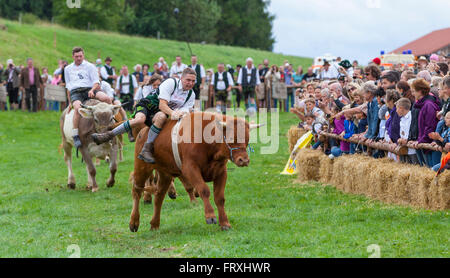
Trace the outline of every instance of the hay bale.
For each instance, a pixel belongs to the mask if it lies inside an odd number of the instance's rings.
[[[289,153],[291,153],[298,140],[302,136],[307,132],[306,130],[302,128],[298,128],[297,126],[291,126],[289,130],[287,135],[288,139],[289,147]]]
[[[334,159],[330,159],[329,157],[324,154],[319,158],[320,162],[319,177],[319,181],[326,184],[330,183],[333,175],[333,167]]]
[[[308,181],[313,180],[329,184],[344,192],[364,195],[370,198],[393,204],[405,205],[428,209],[439,210],[450,209],[450,170],[445,171],[436,178],[436,173],[428,168],[415,165],[394,162],[388,159],[375,159],[371,157],[360,155],[344,155],[333,160],[329,159],[326,155],[319,151],[308,149],[302,149],[297,155],[297,164],[300,181]]]
[[[347,156],[342,156],[334,159],[331,179],[331,183],[338,189],[348,193],[350,192],[346,186],[346,181],[349,181],[348,177],[354,174],[350,171],[346,171],[348,170],[345,166],[347,163],[349,157]]]
[[[412,192],[411,197],[411,205],[418,207],[427,208],[431,208],[429,204],[429,196],[430,198],[429,192],[430,186],[436,174],[435,172],[428,168],[424,167],[415,167],[410,177],[410,181],[414,179],[418,180],[413,183],[419,185],[415,189],[411,188]]]
[[[403,205],[409,205],[411,198],[411,194],[409,184],[409,179],[412,172],[411,167],[407,164],[400,164],[405,167],[400,168],[395,176],[393,184],[388,188],[388,202]]]
[[[429,200],[430,206],[434,209],[439,209],[441,210],[450,209],[450,170],[446,170],[440,174],[436,179],[433,179],[429,192]]]
[[[373,159],[377,162],[370,176],[370,183],[373,184],[372,197],[385,202],[391,202],[396,203],[392,197],[393,190],[396,186],[395,183],[397,179],[398,174],[405,166],[387,158],[383,159]]]
[[[370,171],[368,165],[372,161],[368,157],[360,155],[344,155],[333,160],[336,160],[333,163],[332,177],[331,175],[330,183],[334,185],[339,189],[345,192],[358,194],[362,194],[366,192],[366,189],[362,189],[359,187],[367,185],[362,181],[366,180]]]
[[[320,151],[309,149],[302,149],[298,151],[296,158],[297,160],[298,177],[300,181],[312,181],[310,180],[319,181],[320,157],[324,155]]]

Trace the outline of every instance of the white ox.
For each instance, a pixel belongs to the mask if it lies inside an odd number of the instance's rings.
[[[95,132],[100,133],[108,131],[115,124],[114,117],[120,109],[120,105],[112,105],[94,100],[88,100],[79,111],[81,116],[79,126],[79,134],[82,146],[79,150],[86,165],[88,176],[88,188],[94,192],[98,191],[98,186],[95,179],[96,173],[96,169],[93,162],[94,157],[104,160],[109,156],[110,164],[110,176],[107,182],[107,187],[112,187],[115,182],[115,174],[117,170],[117,159],[119,148],[119,142],[117,137],[106,143],[98,145],[91,140],[91,134]],[[64,110],[60,119],[60,126],[62,137],[62,146],[64,150],[64,159],[68,168],[68,188],[75,189],[76,183],[72,168],[72,149],[74,144],[72,135],[73,129],[73,120],[74,110],[69,110]]]

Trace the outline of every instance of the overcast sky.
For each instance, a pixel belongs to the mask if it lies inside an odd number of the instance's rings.
[[[450,0],[445,0],[342,0],[272,0],[269,9],[270,13],[275,15],[273,30],[276,41],[273,52],[310,57],[318,56],[328,53],[351,60],[357,59],[360,63],[365,64],[380,54],[380,50],[391,51],[403,45],[435,30],[450,27]]]

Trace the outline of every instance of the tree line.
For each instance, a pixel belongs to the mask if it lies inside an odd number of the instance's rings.
[[[56,23],[73,28],[88,30],[104,30],[148,37],[156,37],[175,40],[247,47],[264,50],[272,51],[274,42],[272,31],[274,16],[267,11],[271,0],[168,0],[161,1],[153,0],[60,0],[56,1],[48,0],[1,0],[0,5],[0,17],[16,20],[25,15]]]

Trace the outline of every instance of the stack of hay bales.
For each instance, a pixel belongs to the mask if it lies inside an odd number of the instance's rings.
[[[359,155],[345,155],[332,160],[319,151],[305,149],[298,152],[297,157],[297,163],[299,179],[302,181],[311,180],[319,181],[325,184],[329,184],[346,193],[358,194],[367,196],[367,197],[389,203],[436,210],[450,209],[450,171],[444,171],[441,175],[436,178],[436,173],[428,168],[414,165],[397,163],[388,159],[375,159],[367,156]]]
[[[305,129],[297,127],[298,126],[291,126],[289,130],[287,135],[288,139],[289,147],[289,153],[291,153],[298,140],[302,136],[307,132]]]
[[[305,148],[300,150],[297,154],[296,159],[297,157],[297,162],[298,176],[301,181],[319,180],[320,174],[319,176],[320,170],[320,158],[325,155],[321,152],[314,150]]]

